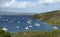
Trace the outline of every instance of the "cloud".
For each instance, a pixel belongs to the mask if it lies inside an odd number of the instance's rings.
[[[52,3],[54,1],[52,0],[40,0],[36,3]]]
[[[31,3],[33,2],[24,1],[20,2],[16,0],[11,0],[11,1],[3,3],[4,4],[0,4],[1,7],[8,8],[22,8],[33,7],[41,4],[50,3],[60,2],[60,0],[39,0],[35,2]]]
[[[49,3],[60,2],[60,0],[39,0],[38,3]]]
[[[21,2],[19,2],[15,0],[11,0],[11,1],[5,3],[4,6],[5,7],[10,8],[8,7],[13,8],[25,8],[31,6],[32,6],[34,5],[30,2],[25,1]]]

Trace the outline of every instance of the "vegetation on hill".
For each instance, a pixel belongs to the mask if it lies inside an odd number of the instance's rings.
[[[31,16],[32,19],[36,19],[41,20],[49,24],[58,25],[60,25],[60,10],[56,10],[56,11],[47,12],[39,14],[38,14]]]
[[[60,37],[60,31],[59,30],[55,30],[51,32],[45,31],[46,32],[36,31],[28,31],[15,33],[11,33],[4,31],[0,29],[0,37]]]
[[[2,30],[1,28],[0,30],[0,37],[11,37],[10,33]]]
[[[15,34],[15,37],[60,37],[60,31],[55,30],[51,32],[45,31],[46,32],[36,31],[32,31],[24,32],[20,32]]]

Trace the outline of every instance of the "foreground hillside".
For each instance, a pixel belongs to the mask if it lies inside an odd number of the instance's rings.
[[[51,32],[45,31],[46,32],[36,31],[31,31],[21,32],[15,33],[11,33],[1,30],[0,31],[0,37],[60,37],[60,31],[56,30],[55,30]]]
[[[34,31],[22,32],[16,34],[15,37],[60,37],[60,31],[55,30],[51,32],[45,31],[46,32]]]
[[[31,16],[34,20],[35,19],[41,20],[49,24],[58,25],[60,25],[60,10],[55,11],[47,12],[39,14],[38,14]]]
[[[1,28],[0,30],[0,37],[11,37],[10,33],[2,30]]]

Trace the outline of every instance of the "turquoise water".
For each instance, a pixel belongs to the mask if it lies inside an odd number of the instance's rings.
[[[55,29],[60,30],[60,26],[55,26],[49,25],[42,21],[36,20],[31,20],[30,17],[32,15],[16,15],[12,16],[14,15],[10,15],[6,16],[8,15],[4,16],[5,15],[1,16],[0,17],[0,28],[4,29],[2,28],[8,29],[5,31],[12,32],[18,32],[30,30],[35,31],[47,31],[45,30],[51,31]]]

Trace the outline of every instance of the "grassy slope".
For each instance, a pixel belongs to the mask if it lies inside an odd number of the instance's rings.
[[[0,37],[11,37],[10,33],[8,32],[6,32],[0,29]]]
[[[37,31],[33,31],[21,32],[15,33],[15,34],[3,31],[4,30],[0,30],[0,37],[60,37],[60,31],[56,30],[55,30],[51,32],[45,31],[46,32]]]
[[[44,21],[49,24],[58,25],[60,25],[60,10],[56,10],[58,11],[53,11],[44,13],[38,14],[31,16],[31,18],[40,20]]]
[[[35,31],[33,32],[34,31],[22,32],[15,34],[15,37],[60,37],[60,31],[55,30],[51,32],[45,31],[46,32]]]

